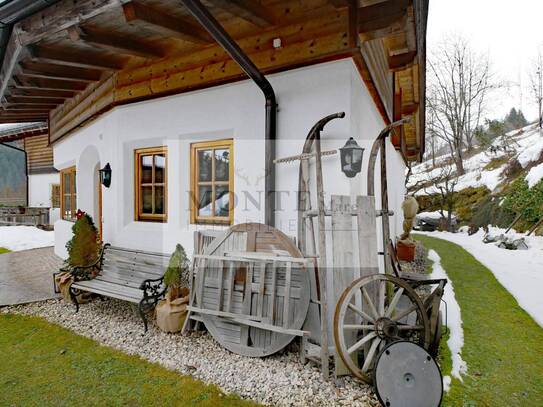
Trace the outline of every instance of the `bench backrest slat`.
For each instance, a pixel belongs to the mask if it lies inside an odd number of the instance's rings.
[[[163,254],[118,248],[119,247],[105,247],[102,268],[100,274],[95,278],[98,280],[106,281],[124,286],[135,288],[139,288],[143,281],[149,279],[156,279],[162,277],[168,265],[169,256]]]

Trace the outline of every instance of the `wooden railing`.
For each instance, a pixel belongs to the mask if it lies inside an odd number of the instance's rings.
[[[27,225],[32,226],[45,225],[49,225],[50,221],[49,216],[49,208],[7,207],[0,207],[0,225]]]

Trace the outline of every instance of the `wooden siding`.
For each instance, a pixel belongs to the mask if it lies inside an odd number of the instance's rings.
[[[24,148],[27,153],[27,161],[28,173],[29,175],[46,173],[57,172],[53,165],[53,149],[49,146],[48,135],[46,134],[39,136],[29,137],[24,140]]]

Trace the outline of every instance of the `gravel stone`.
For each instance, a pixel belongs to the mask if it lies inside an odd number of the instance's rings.
[[[282,352],[263,359],[245,357],[231,353],[223,348],[207,333],[169,334],[161,332],[154,324],[150,323],[148,332],[144,334],[141,320],[134,305],[111,299],[103,301],[97,300],[81,306],[79,313],[74,313],[74,306],[60,299],[55,299],[30,304],[0,308],[0,312],[39,316],[50,322],[60,325],[78,334],[133,355],[138,355],[151,362],[159,363],[166,368],[218,386],[226,393],[235,393],[242,397],[266,405],[291,406],[379,406],[378,402],[370,386],[352,377],[342,377],[336,382],[332,379],[325,381],[317,367],[310,363],[301,365],[296,342]]]

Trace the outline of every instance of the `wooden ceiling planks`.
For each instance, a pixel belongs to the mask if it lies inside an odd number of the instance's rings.
[[[188,18],[174,17],[166,12],[143,4],[135,1],[131,1],[122,5],[126,22],[136,26],[140,25],[147,26],[149,29],[165,36],[172,36],[187,41],[199,44],[209,44],[214,41],[209,34],[195,21]]]
[[[15,44],[9,43],[7,57],[16,63],[4,63],[0,80],[0,92],[9,106],[57,106],[50,114],[52,142],[86,121],[118,104],[211,86],[244,78],[240,69],[197,23],[178,0],[65,0],[21,22],[16,28]],[[418,65],[424,58],[420,51],[426,42],[419,36],[421,20],[427,13],[427,0],[202,0],[212,13],[235,39],[260,69],[267,73],[349,56],[354,59],[385,121],[391,116],[390,102],[393,98],[389,85],[407,87],[404,95],[414,94],[413,86],[418,86],[417,94],[424,90],[424,83],[413,78],[413,71],[421,75]],[[416,114],[421,103],[414,98],[402,100],[402,114]],[[274,38],[281,38],[282,46],[276,49],[273,45]],[[421,129],[418,139],[409,143],[420,146]],[[3,117],[15,117],[11,108]],[[375,40],[379,41],[369,47],[363,44]],[[396,81],[388,80],[396,73]]]

